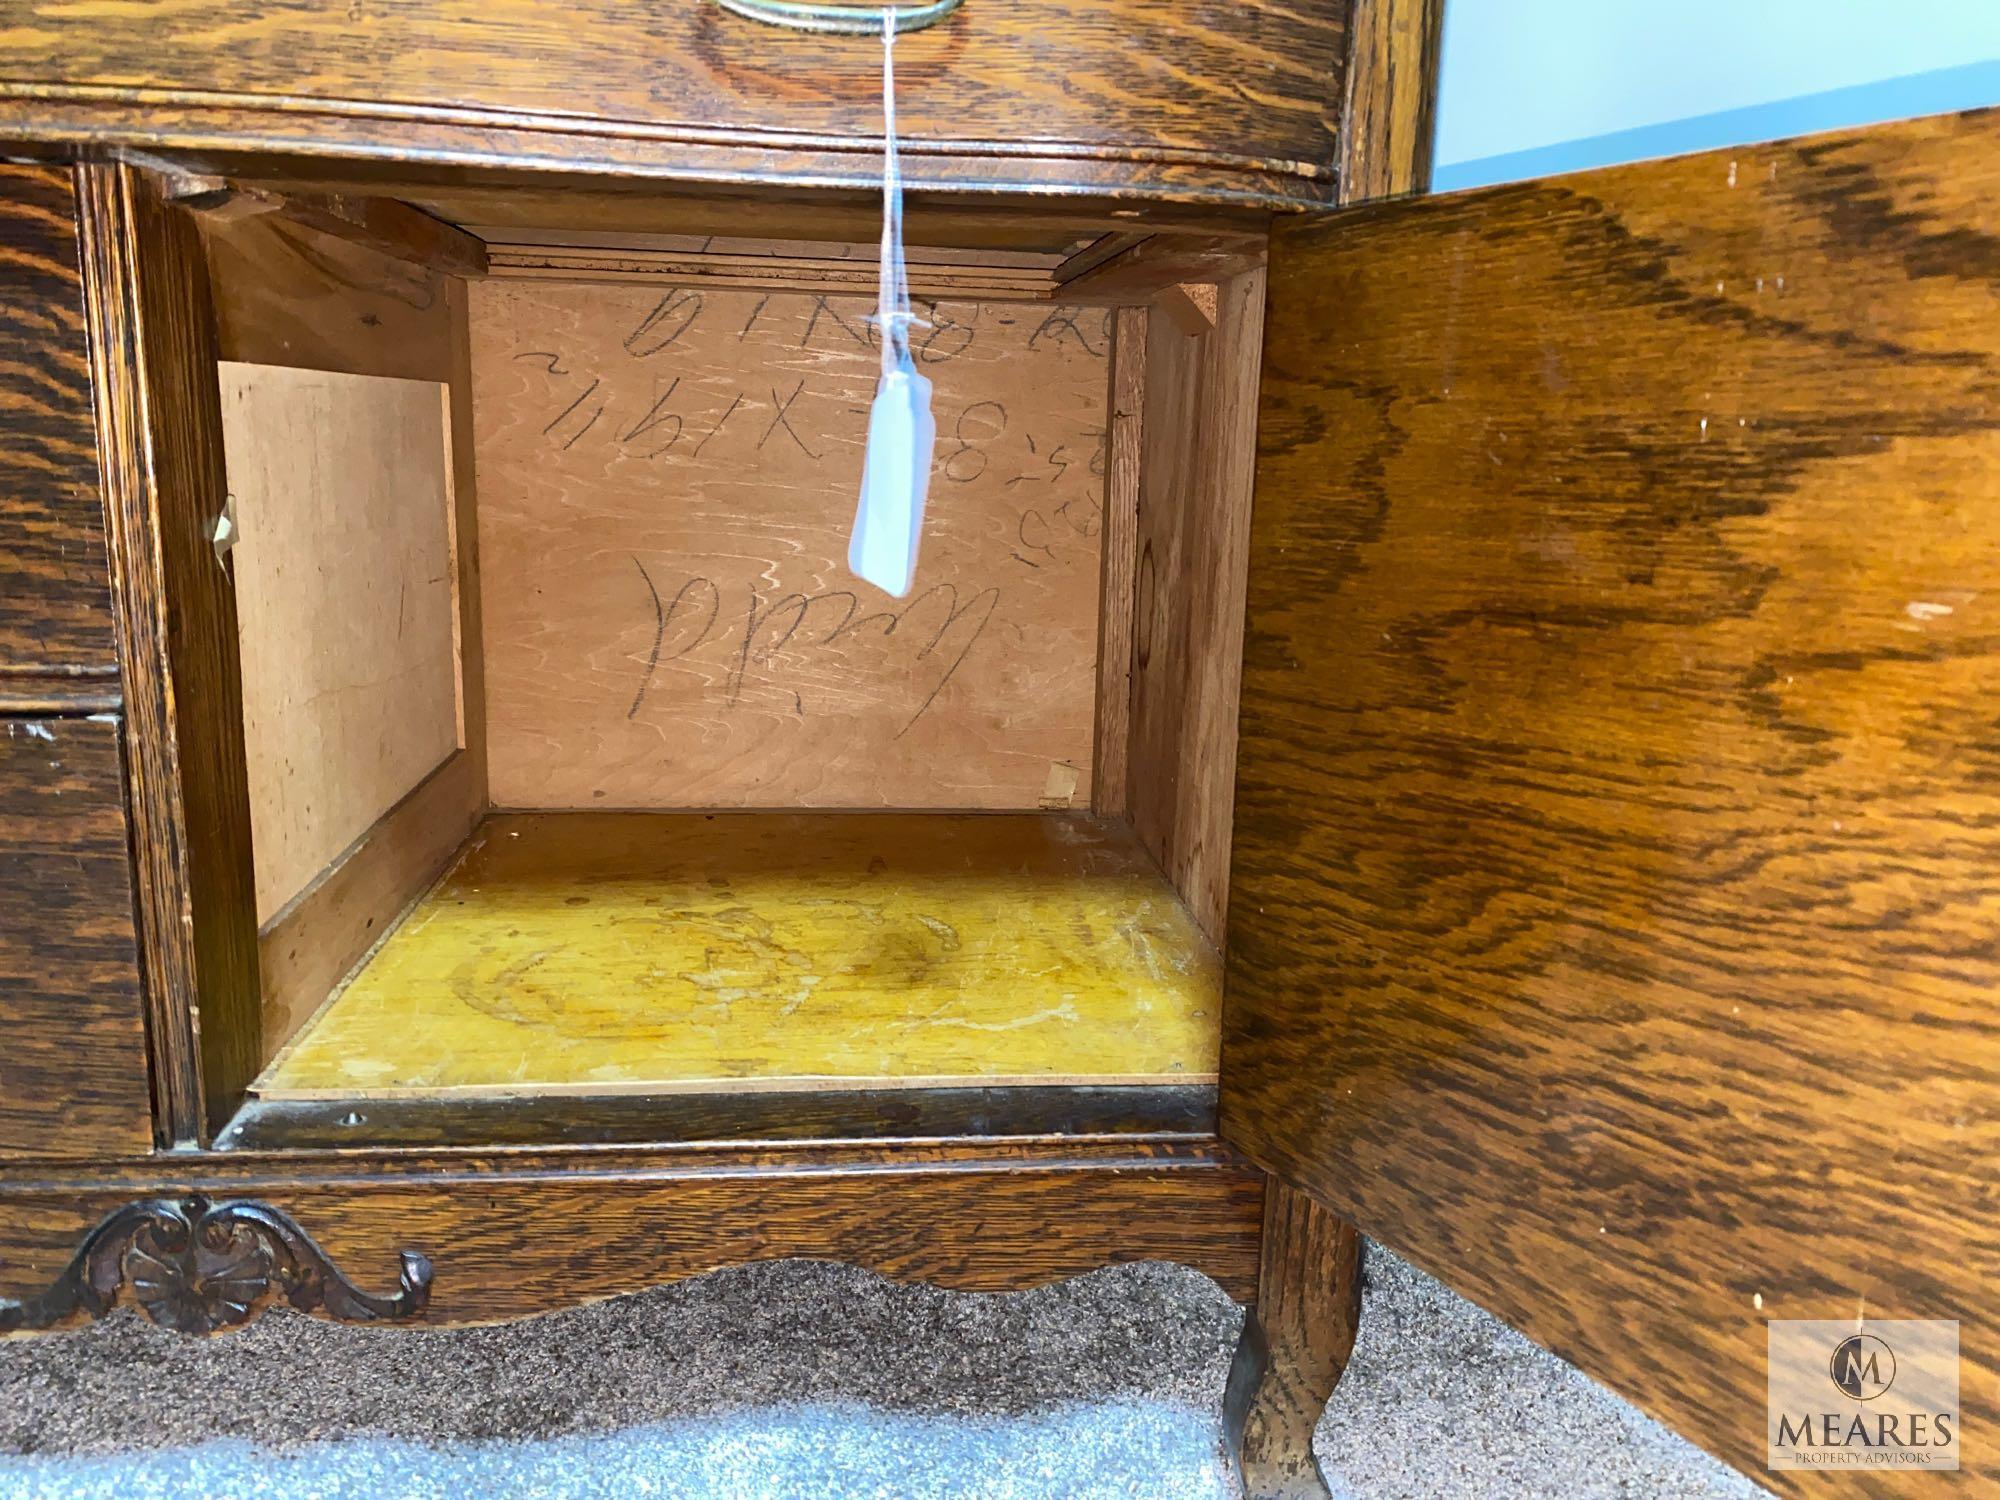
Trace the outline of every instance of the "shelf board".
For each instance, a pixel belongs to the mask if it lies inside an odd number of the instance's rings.
[[[561,1094],[652,1094],[1213,1082],[1218,1047],[1221,964],[1178,898],[1123,827],[1080,814],[627,813],[494,814],[483,822],[451,869],[268,1068],[252,1092],[269,1100],[433,1098]]]

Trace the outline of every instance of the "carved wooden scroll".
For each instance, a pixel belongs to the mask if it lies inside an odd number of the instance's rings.
[[[365,1293],[345,1278],[301,1228],[274,1207],[248,1200],[213,1202],[201,1194],[140,1200],[113,1211],[87,1235],[64,1271],[43,1294],[20,1301],[0,1300],[0,1333],[53,1328],[81,1317],[99,1318],[111,1311],[128,1288],[131,1301],[152,1323],[199,1336],[249,1323],[279,1296],[303,1311],[320,1311],[341,1322],[404,1321],[420,1317],[428,1304],[433,1269],[427,1257],[415,1251],[401,1251],[398,1292],[380,1297]]]

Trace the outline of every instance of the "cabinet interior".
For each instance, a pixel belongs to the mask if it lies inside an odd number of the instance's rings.
[[[910,271],[939,433],[917,581],[895,600],[852,578],[844,562],[878,357],[869,321],[878,210],[865,200],[433,187],[396,197],[326,193],[325,185],[203,180],[183,185],[209,268],[231,518],[217,553],[234,576],[261,975],[260,1065],[247,1110],[371,1121],[451,1103],[490,1122],[538,1102],[654,1109],[672,1100],[714,1128],[779,1131],[792,1116],[830,1132],[1201,1127],[1212,1116],[1261,307],[1261,235],[1241,225],[1125,222],[1130,211],[1005,202],[911,206]],[[751,1126],[716,1127],[712,1111],[761,1100]]]

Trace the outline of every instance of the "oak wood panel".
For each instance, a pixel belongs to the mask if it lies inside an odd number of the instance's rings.
[[[506,1158],[203,1155],[176,1161],[170,1174],[154,1163],[107,1169],[92,1183],[15,1171],[0,1181],[0,1296],[41,1291],[91,1225],[114,1206],[168,1188],[261,1199],[290,1214],[365,1291],[392,1287],[397,1250],[418,1249],[436,1264],[428,1321],[455,1324],[520,1317],[750,1261],[796,1256],[841,1260],[896,1278],[979,1291],[1009,1290],[1074,1275],[1107,1263],[1158,1258],[1190,1265],[1243,1301],[1254,1300],[1263,1176],[1212,1143],[1109,1142],[714,1151],[525,1153]]]
[[[0,716],[27,717],[79,717],[121,711],[123,700],[114,668],[87,674],[67,673],[47,673],[31,670],[10,673],[0,670]]]
[[[1344,205],[1428,191],[1434,145],[1437,73],[1442,41],[1444,0],[1354,0],[1348,25],[1349,55],[1346,76],[1346,104],[1341,129],[1338,201]]]
[[[109,718],[0,721],[0,1155],[85,1157],[147,1150],[153,1135],[124,807],[119,723]]]
[[[1102,816],[1125,816],[1129,805],[1128,765],[1131,748],[1132,683],[1138,554],[1138,536],[1149,313],[1144,307],[1121,308],[1114,317],[1105,477],[1105,505],[1100,544],[1102,563],[1097,705],[1093,762],[1093,809]]]
[[[83,683],[87,691],[115,693],[116,662],[102,502],[99,495],[74,200],[69,174],[55,167],[0,164],[0,347],[0,509],[0,692],[49,696]]]
[[[1227,908],[1232,784],[1257,408],[1254,393],[1262,343],[1265,273],[1258,269],[1235,277],[1220,288],[1215,325],[1209,333],[1188,338],[1164,309],[1152,309],[1148,337],[1139,504],[1128,794],[1133,826],[1213,940],[1220,942]]]
[[[88,164],[76,169],[92,382],[128,720],[128,790],[158,1129],[171,1144],[193,1140],[228,1116],[256,1068],[258,970],[234,587],[211,542],[226,493],[214,318],[200,237],[187,213],[164,202],[156,179],[129,166]]]
[[[259,144],[556,162],[625,159],[654,172],[867,183],[879,169],[880,47],[873,39],[821,37],[749,22],[703,0],[510,0],[447,13],[428,0],[381,0],[357,14],[310,0],[282,0],[250,10],[226,0],[191,0],[171,7],[109,12],[38,2],[0,36],[0,80],[22,108],[21,128],[162,146]],[[980,180],[1051,186],[1106,184],[1267,200],[1323,197],[1330,175],[1345,49],[1339,0],[1186,5],[1179,0],[1011,0],[967,7],[947,23],[900,39],[897,48],[898,115],[907,177],[913,186]]]
[[[488,738],[494,802],[507,808],[860,807],[1034,808],[1051,793],[1088,805],[1094,703],[1109,321],[1106,311],[939,303],[915,338],[917,362],[933,382],[938,444],[915,584],[901,601],[856,581],[845,564],[879,359],[865,321],[873,303],[799,295],[485,281],[472,289]]]
[[[2000,322],[1994,318],[2000,121],[1972,114],[1334,215],[1275,236],[1240,747],[1222,1103],[1225,1138],[1740,1468],[1763,1468],[1766,1318],[1962,1318],[1966,1427],[1991,1429],[2000,1364],[1991,1290],[2000,1276],[1998,981],[2000,794],[1993,688],[2000,679]]]

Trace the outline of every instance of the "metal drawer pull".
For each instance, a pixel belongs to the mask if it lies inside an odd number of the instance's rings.
[[[880,35],[883,29],[881,7],[811,3],[806,0],[716,0],[724,9],[749,19],[804,31],[848,35]],[[930,3],[897,10],[894,32],[899,35],[931,27],[946,18],[960,7],[964,0],[934,0]]]

